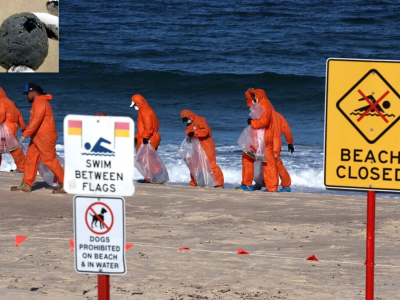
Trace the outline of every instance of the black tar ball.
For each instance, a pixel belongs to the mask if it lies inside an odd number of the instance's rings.
[[[33,13],[21,13],[19,14],[15,14],[6,19],[0,27],[0,64],[3,68],[8,69],[13,65],[23,65],[35,70],[39,68],[47,56],[48,52],[48,39],[45,26]]]

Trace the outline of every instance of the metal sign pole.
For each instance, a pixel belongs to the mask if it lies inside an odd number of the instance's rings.
[[[109,275],[98,275],[98,300],[110,300],[110,290]],[[95,116],[107,116],[107,114],[103,113],[96,113]]]
[[[98,300],[110,300],[110,290],[109,275],[98,275]],[[95,116],[107,116],[107,114],[100,113],[96,113]]]
[[[109,275],[98,275],[98,300],[110,300],[110,284]]]
[[[367,193],[367,231],[366,254],[366,300],[374,300],[374,258],[375,226],[375,191],[370,191],[370,189]]]

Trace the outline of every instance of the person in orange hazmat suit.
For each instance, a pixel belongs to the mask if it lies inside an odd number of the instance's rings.
[[[266,149],[266,156],[267,162],[263,162],[263,167],[264,181],[266,185],[266,190],[270,192],[277,192],[279,182],[277,166],[274,151],[274,141],[279,144],[280,138],[274,133],[276,133],[280,125],[273,113],[275,111],[271,103],[268,99],[264,90],[260,89],[249,88],[245,93],[247,106],[251,107],[253,103],[258,103],[262,106],[264,111],[260,119],[253,120],[248,117],[248,124],[256,129],[265,128],[264,138]],[[246,191],[254,191],[254,186],[252,185],[254,174],[254,164],[255,160],[248,155],[244,153],[242,155],[242,182],[239,188]]]
[[[188,124],[185,133],[187,135],[190,137],[196,137],[198,138],[208,160],[211,166],[215,178],[216,186],[214,187],[223,187],[224,183],[224,179],[222,171],[216,163],[215,148],[215,144],[211,137],[212,137],[212,132],[204,117],[199,116],[187,109],[186,109],[181,112],[181,117],[183,122]],[[190,174],[191,178],[189,185],[196,186],[196,183],[194,179],[193,174]]]
[[[32,105],[30,121],[28,126],[19,141],[21,145],[24,139],[30,137],[31,139],[26,155],[25,170],[21,186],[15,186],[11,187],[11,191],[18,191],[31,192],[31,188],[36,177],[40,161],[51,170],[59,181],[60,187],[52,192],[55,194],[65,193],[63,186],[64,180],[64,170],[56,156],[56,141],[58,137],[55,124],[54,116],[50,102],[53,98],[51,94],[45,94],[42,88],[33,83],[28,83],[25,87],[24,94]]]
[[[281,140],[279,136],[274,139],[274,143],[273,147],[276,160],[277,170],[278,168],[278,173],[281,183],[282,188],[278,192],[291,192],[291,180],[290,176],[288,172],[283,164],[281,157]],[[294,152],[293,139],[289,124],[281,114],[276,111],[273,112],[275,123],[276,121],[279,125],[280,130],[276,130],[275,135],[279,135],[282,133],[284,134],[286,141],[288,145],[288,151],[292,153]],[[256,184],[254,187],[255,190],[259,190],[262,188],[262,184]]]
[[[17,137],[18,125],[23,133],[26,128],[23,118],[21,113],[15,105],[13,101],[7,98],[5,91],[0,87],[0,123],[4,123],[17,140],[19,139]],[[25,169],[25,155],[21,148],[10,151],[13,158],[17,168],[13,172],[19,173],[23,173]],[[0,153],[0,166],[2,159]]]
[[[137,126],[137,133],[135,136],[136,151],[138,151],[142,143],[146,144],[150,143],[153,148],[157,151],[161,138],[160,134],[158,133],[159,127],[159,122],[157,117],[155,113],[152,109],[147,102],[144,97],[139,94],[136,94],[131,97],[132,102],[130,106],[131,107],[138,111]],[[145,183],[149,182],[146,178],[141,180],[137,180],[138,183]],[[155,173],[159,173],[156,170]]]

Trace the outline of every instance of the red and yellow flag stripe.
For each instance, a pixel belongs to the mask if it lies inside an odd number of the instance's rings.
[[[80,120],[68,120],[68,134],[71,135],[82,135],[82,121]]]
[[[115,122],[115,137],[128,137],[130,136],[130,132],[129,123],[127,122]]]

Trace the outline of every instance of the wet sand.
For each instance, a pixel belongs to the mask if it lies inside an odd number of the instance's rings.
[[[167,185],[135,184],[136,191],[134,196],[126,198],[126,228],[127,242],[135,245],[126,252],[128,274],[110,277],[111,299],[365,299],[366,200],[366,196],[346,196],[297,193],[277,193],[247,192],[224,189],[211,189]],[[10,192],[10,186],[20,184],[22,175],[0,172],[0,224],[2,229],[0,233],[0,263],[2,271],[0,277],[0,299],[97,299],[97,275],[77,274],[74,269],[74,256],[70,249],[69,239],[73,239],[73,214],[72,205],[73,195],[54,195],[39,178],[32,193]],[[378,198],[376,210],[376,236],[375,299],[397,299],[400,291],[400,212],[398,199]],[[15,235],[29,236],[19,247],[15,247]],[[247,251],[251,255],[236,255],[239,248]],[[320,262],[305,260],[314,254]],[[182,246],[193,249],[179,251]]]

